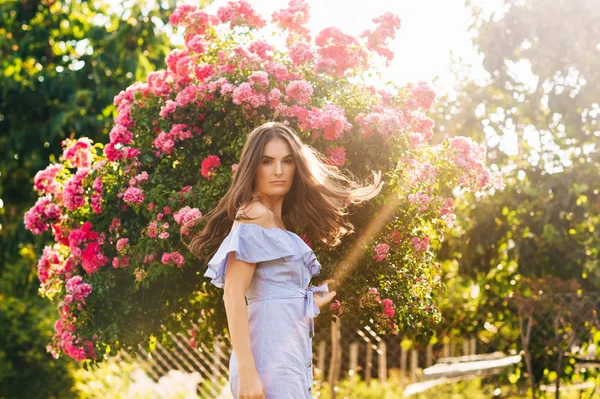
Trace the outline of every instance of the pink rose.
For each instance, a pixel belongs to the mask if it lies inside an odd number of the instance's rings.
[[[117,251],[119,251],[119,252],[128,244],[129,240],[128,238],[122,238],[118,240],[116,246]]]

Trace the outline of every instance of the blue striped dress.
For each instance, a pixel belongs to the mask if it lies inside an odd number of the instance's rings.
[[[314,319],[320,312],[314,301],[313,293],[328,293],[327,283],[319,287],[309,285],[311,278],[319,274],[321,266],[311,248],[295,233],[279,228],[267,228],[251,223],[239,223],[234,226],[208,264],[208,268],[204,275],[217,287],[223,288],[228,254],[233,251],[236,258],[249,263],[256,263],[256,268],[246,295],[252,351],[258,373],[265,388],[267,399],[312,399],[313,372],[312,361],[312,338],[314,334]],[[229,383],[233,396],[237,399],[239,376],[236,356],[233,350],[229,363]]]

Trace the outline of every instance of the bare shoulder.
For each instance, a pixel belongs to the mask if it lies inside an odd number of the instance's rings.
[[[237,215],[245,217],[251,219],[242,219],[234,221],[233,226],[243,223],[248,223],[257,224],[263,227],[267,228],[276,227],[274,220],[274,214],[260,202],[252,202],[241,206],[238,210]]]

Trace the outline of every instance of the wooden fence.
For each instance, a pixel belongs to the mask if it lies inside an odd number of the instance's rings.
[[[474,338],[435,347],[431,345],[421,349],[409,348],[402,346],[402,336],[380,337],[369,325],[357,330],[344,328],[341,319],[337,318],[329,327],[321,329],[313,339],[313,371],[317,390],[322,382],[328,382],[332,388],[340,379],[357,374],[367,381],[376,378],[383,382],[387,381],[389,368],[397,368],[408,383],[419,381],[421,369],[432,365],[438,357],[475,354],[476,350],[476,343]],[[181,333],[176,335],[167,332],[173,340],[174,346],[171,351],[158,342],[153,352],[141,345],[134,351],[118,353],[117,359],[129,362],[136,362],[149,377],[156,381],[171,370],[178,370],[188,373],[199,372],[203,381],[197,386],[197,393],[200,398],[212,399],[228,397],[228,364],[231,353],[231,345],[226,337],[212,343],[198,343],[196,348],[189,345],[189,337]]]
[[[453,338],[445,343],[415,347],[401,335],[380,337],[368,324],[357,330],[344,326],[343,319],[335,318],[327,328],[321,328],[313,339],[313,366],[314,378],[317,385],[327,381],[332,389],[336,383],[347,376],[359,375],[362,380],[369,381],[374,378],[386,382],[390,369],[397,369],[407,385],[429,378],[422,371],[437,363],[472,362],[490,362],[492,355],[494,362],[489,369],[496,369],[498,364],[514,364],[518,355],[515,350],[527,352],[524,348],[534,349],[545,348],[554,341],[561,343],[562,335],[558,335],[557,321],[570,328],[570,348],[584,348],[586,342],[590,342],[590,326],[599,326],[596,313],[600,306],[600,293],[592,293],[585,296],[553,295],[537,306],[536,311],[528,316],[536,322],[530,322],[536,329],[530,340],[506,340],[498,335],[496,341],[487,344],[476,339],[477,333]],[[168,350],[158,343],[152,354],[140,346],[136,351],[120,355],[123,360],[137,360],[143,367],[148,376],[156,380],[171,370],[178,370],[190,373],[199,372],[202,378],[197,390],[199,398],[224,398],[223,393],[228,393],[228,364],[231,353],[231,345],[226,337],[215,343],[199,343],[196,349],[188,345],[189,337],[181,334],[175,335],[168,333],[174,341],[174,350]],[[490,353],[498,350],[508,351],[504,354]],[[479,351],[486,356],[475,356]],[[462,364],[459,368],[474,366]]]

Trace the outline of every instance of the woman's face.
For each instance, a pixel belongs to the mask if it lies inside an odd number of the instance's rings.
[[[269,141],[264,147],[263,154],[257,167],[255,181],[255,190],[267,196],[284,196],[291,188],[295,174],[296,166],[291,151],[287,142],[282,139],[277,138]]]

